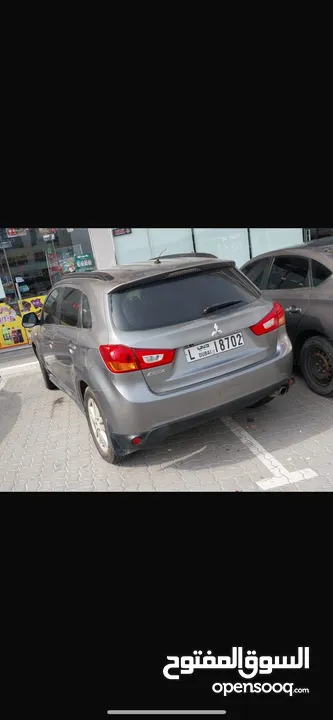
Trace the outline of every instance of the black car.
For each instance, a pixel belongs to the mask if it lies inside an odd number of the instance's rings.
[[[269,252],[250,260],[241,268],[243,273],[260,289],[264,298],[276,301],[285,309],[287,330],[293,345],[296,364],[300,366],[302,373],[310,388],[319,395],[326,396],[333,395],[333,244],[321,246],[312,242],[303,245]]]

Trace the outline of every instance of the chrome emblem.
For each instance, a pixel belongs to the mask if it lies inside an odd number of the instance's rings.
[[[214,329],[212,333],[212,337],[223,334],[223,331],[219,329],[218,325],[215,322],[214,327]]]

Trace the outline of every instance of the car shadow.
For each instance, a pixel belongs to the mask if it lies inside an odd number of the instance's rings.
[[[232,416],[235,421],[257,442],[272,454],[276,453],[281,464],[291,471],[311,466],[311,457],[320,454],[320,447],[316,453],[316,441],[312,442],[315,436],[333,430],[333,407],[332,398],[325,398],[317,395],[309,389],[299,372],[295,371],[295,386],[286,396],[275,398],[271,403],[257,408],[248,408]],[[222,415],[219,419],[166,439],[164,443],[150,450],[143,450],[126,457],[122,461],[123,468],[141,468],[154,467],[163,470],[167,468],[192,472],[229,466],[231,478],[244,473],[240,466],[246,459],[254,459],[254,455],[224,423]],[[271,474],[259,463],[263,479]],[[333,445],[332,447],[332,474],[333,472]],[[312,445],[306,445],[310,440]]]
[[[10,392],[3,388],[0,392],[0,459],[1,457],[1,446],[6,437],[9,435],[19,416],[22,406],[21,394],[14,392]]]

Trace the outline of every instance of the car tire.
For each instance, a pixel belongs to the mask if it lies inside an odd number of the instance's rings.
[[[103,459],[110,464],[117,464],[120,462],[120,458],[116,453],[113,446],[108,425],[103,416],[103,412],[94,392],[88,387],[85,392],[84,397],[84,407],[90,431],[97,449]]]
[[[310,389],[319,395],[327,397],[333,395],[333,344],[325,338],[320,336],[312,336],[302,346],[300,357],[300,366],[302,374]]]
[[[59,390],[59,389],[50,379],[47,371],[42,360],[39,355],[37,351],[38,350],[35,350],[35,354],[40,366],[41,371],[45,385],[48,390]]]

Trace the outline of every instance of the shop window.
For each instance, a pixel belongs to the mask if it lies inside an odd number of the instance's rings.
[[[114,235],[113,239],[116,257],[118,264],[130,264],[134,262],[146,261],[163,253],[167,255],[179,253],[190,253],[194,251],[192,233],[191,228],[131,228],[131,232],[123,234],[119,236]]]
[[[151,252],[150,257],[155,257],[162,253],[163,254],[168,255],[182,253],[189,253],[193,252],[193,240],[191,228],[148,228],[148,236]]]
[[[287,290],[304,288],[309,286],[309,262],[306,258],[286,256],[284,257],[275,257],[270,274],[267,289],[270,290]]]
[[[73,327],[79,327],[80,323],[79,319],[80,317],[80,308],[82,293],[77,289],[65,287],[64,290],[62,299],[61,303],[60,316],[60,324],[63,325]]]
[[[120,265],[143,261],[148,259],[153,255],[149,245],[147,228],[132,228],[132,233],[119,236],[114,236],[113,239],[117,263]]]
[[[250,228],[250,236],[252,252],[252,256],[254,257],[263,253],[303,244],[303,228]]]
[[[59,288],[55,288],[50,294],[46,300],[44,304],[41,322],[44,324],[59,324],[58,313],[58,308],[60,292]]]
[[[234,261],[238,267],[242,267],[250,258],[249,247],[248,232],[247,228],[194,228],[194,238],[196,251],[201,252],[210,253],[220,258]]]
[[[45,297],[51,288],[66,272],[78,270],[89,270],[95,267],[88,228],[0,228],[0,250],[2,249],[5,257],[5,261],[15,288],[16,299],[19,301],[35,297]]]

